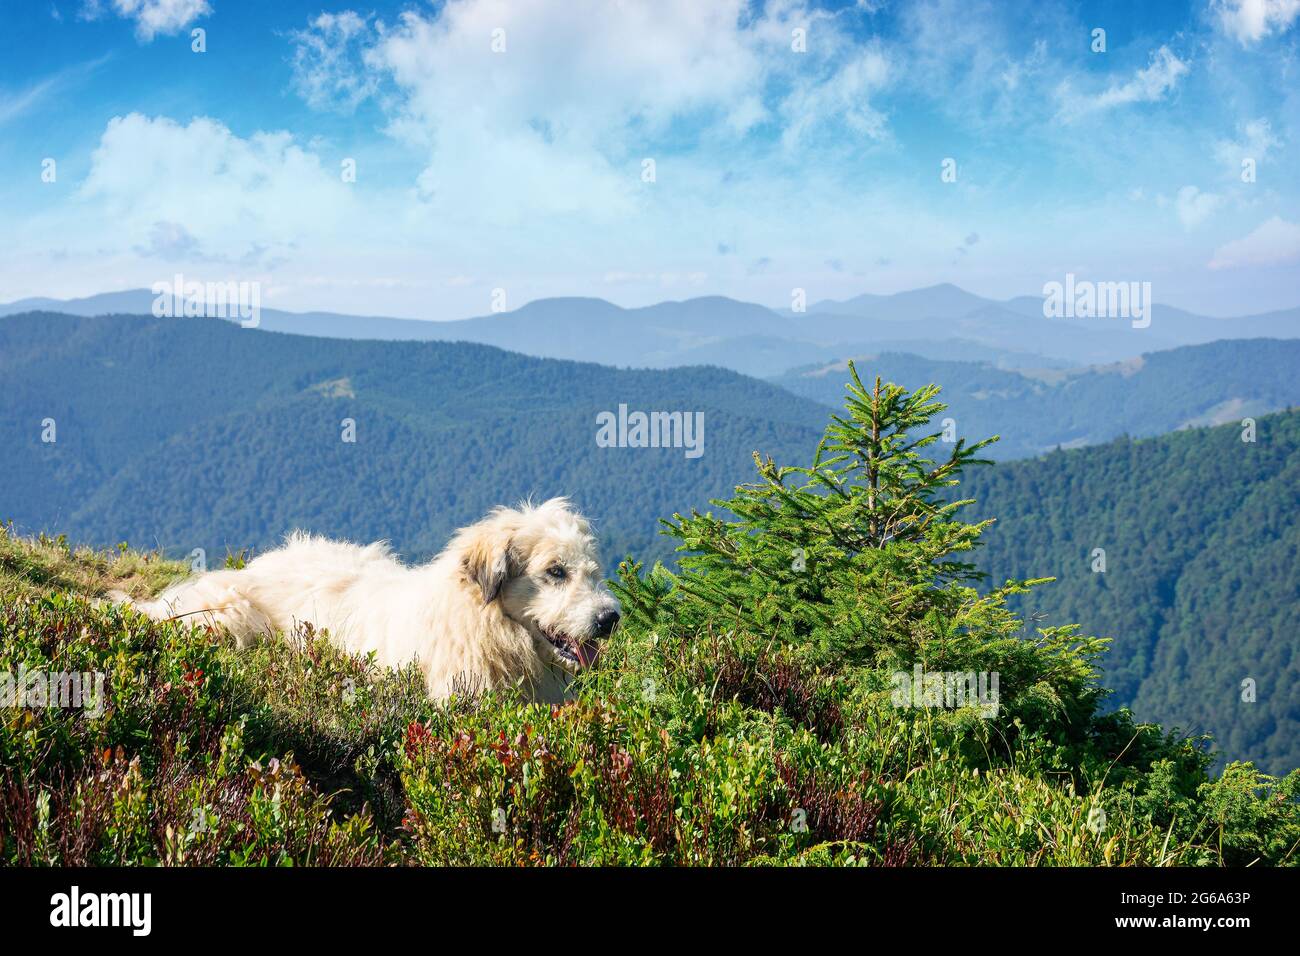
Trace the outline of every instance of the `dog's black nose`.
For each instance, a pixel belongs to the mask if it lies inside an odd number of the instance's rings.
[[[607,610],[601,612],[595,619],[596,635],[604,637],[610,635],[614,627],[620,621],[620,615],[617,611],[611,610]]]

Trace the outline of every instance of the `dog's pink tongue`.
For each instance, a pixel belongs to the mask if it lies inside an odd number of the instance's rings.
[[[599,646],[596,642],[588,641],[579,641],[577,645],[576,651],[580,662],[583,667],[589,667],[594,663],[599,653]]]

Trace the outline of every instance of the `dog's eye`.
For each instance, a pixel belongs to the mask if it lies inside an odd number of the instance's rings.
[[[546,572],[548,576],[557,581],[563,581],[567,576],[567,571],[559,565],[548,568]]]

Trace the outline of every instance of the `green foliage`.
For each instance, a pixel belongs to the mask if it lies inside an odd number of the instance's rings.
[[[0,861],[11,863],[818,865],[1194,865],[1295,864],[1300,833],[1300,771],[1280,781],[1238,764],[1212,782],[1202,748],[1120,711],[1104,713],[1096,666],[1105,643],[1064,626],[1029,629],[1006,606],[1035,582],[1011,582],[985,593],[968,559],[987,525],[962,522],[955,484],[983,447],[958,445],[938,464],[926,458],[937,389],[863,388],[856,378],[845,415],[834,419],[808,468],[789,468],[760,458],[757,480],[723,502],[728,520],[694,512],[665,524],[684,552],[679,572],[625,561],[618,582],[626,617],[596,666],[577,680],[575,702],[556,708],[521,702],[504,693],[429,703],[414,672],[391,672],[341,652],[311,630],[273,637],[247,653],[189,624],[149,622],[120,606],[88,603],[58,588],[6,588],[0,595],[0,674],[19,667],[106,672],[111,690],[103,713],[47,708],[0,709]],[[997,707],[898,699],[897,673],[998,672]],[[40,566],[52,545],[29,544],[28,566]]]
[[[328,802],[312,789],[291,760],[257,760],[245,750],[245,719],[235,708],[238,667],[207,633],[149,622],[119,606],[94,607],[79,599],[55,593],[45,597],[9,596],[0,606],[0,674],[20,678],[27,705],[0,708],[0,862],[11,865],[235,864],[239,865],[358,864],[380,862],[382,854],[366,813],[342,822],[331,818]],[[82,706],[70,694],[56,707],[46,698],[30,697],[36,684],[23,675],[84,674]],[[89,696],[96,675],[102,675],[103,691]]]
[[[71,548],[63,534],[53,540],[43,533],[33,540],[23,538],[15,533],[12,525],[0,525],[0,592],[39,595],[51,589],[63,589],[98,596],[113,588],[134,596],[152,595],[186,573],[187,567],[180,562],[168,560],[156,553],[135,552],[122,544],[107,552],[84,546]]]
[[[755,455],[761,484],[742,486],[735,497],[715,503],[737,517],[734,521],[696,512],[667,524],[668,533],[682,542],[684,575],[675,580],[682,599],[670,606],[679,623],[724,625],[767,634],[785,644],[810,644],[820,650],[858,659],[890,649],[943,622],[964,602],[958,583],[972,579],[971,566],[949,558],[971,548],[982,529],[952,518],[960,503],[944,503],[940,491],[956,484],[961,472],[988,441],[969,447],[958,441],[947,461],[937,466],[922,456],[939,433],[914,438],[911,433],[944,406],[934,401],[935,385],[911,394],[892,384],[868,394],[851,366],[847,419],[835,416],[809,467],[780,467]],[[957,620],[953,639],[969,624]]]
[[[1037,591],[1042,580],[1011,580],[981,595],[969,555],[990,523],[964,524],[951,489],[985,443],[968,448],[959,442],[938,465],[923,456],[938,434],[914,434],[942,409],[933,386],[910,394],[890,385],[866,391],[853,368],[846,417],[836,417],[809,468],[784,468],[760,459],[759,483],[742,487],[733,498],[714,503],[736,517],[733,521],[695,512],[666,524],[684,554],[679,574],[660,566],[642,577],[636,564],[626,564],[620,591],[632,628],[688,642],[708,633],[757,657],[773,646],[835,676],[835,686],[855,688],[839,707],[862,732],[878,728],[872,763],[881,786],[896,794],[898,812],[924,831],[947,827],[961,848],[988,838],[968,833],[960,818],[913,799],[962,784],[997,805],[1009,789],[1029,800],[1050,779],[1066,784],[1043,791],[1040,812],[1057,814],[1050,826],[1039,820],[1003,821],[1026,843],[1017,851],[989,846],[999,862],[1092,862],[1117,860],[1204,862],[1228,851],[1204,847],[1210,831],[1246,853],[1245,829],[1233,837],[1229,818],[1212,815],[1205,803],[1209,757],[1197,744],[1134,722],[1129,711],[1105,713],[1096,668],[1107,641],[1081,637],[1074,626],[1026,628],[1007,603]],[[924,672],[998,672],[1001,692],[997,715],[889,706],[891,676],[920,665]],[[1295,801],[1281,802],[1290,823],[1255,818],[1273,837],[1253,847],[1260,857],[1280,862],[1294,852]],[[1158,792],[1164,806],[1186,807],[1183,843],[1166,843],[1160,820],[1142,809]],[[1108,840],[1089,842],[1092,808],[1107,807]],[[935,857],[954,859],[952,842],[921,843]],[[1268,778],[1248,770],[1257,787],[1269,787]],[[680,660],[685,650],[669,647],[665,659]]]

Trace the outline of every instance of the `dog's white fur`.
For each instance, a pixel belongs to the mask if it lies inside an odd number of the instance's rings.
[[[226,627],[242,648],[271,630],[290,631],[303,621],[327,631],[332,642],[354,653],[375,652],[379,664],[395,668],[416,660],[432,697],[444,698],[455,692],[519,685],[534,700],[561,702],[573,675],[594,658],[596,641],[617,621],[618,603],[605,587],[590,526],[564,499],[557,497],[537,506],[496,509],[482,521],[458,531],[444,551],[427,565],[412,567],[401,564],[383,543],[362,546],[294,532],[281,548],[256,557],[244,569],[207,572],[181,582],[139,608],[156,619],[179,617]]]

